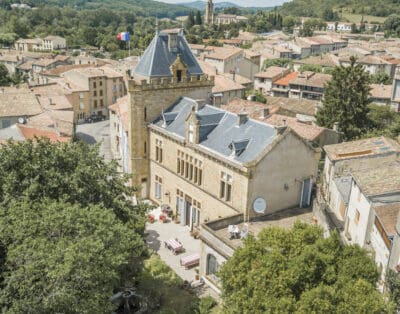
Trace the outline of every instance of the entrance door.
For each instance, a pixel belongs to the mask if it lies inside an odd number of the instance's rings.
[[[191,214],[192,204],[190,202],[186,202],[185,205],[185,225],[190,226],[191,224]]]
[[[303,181],[302,188],[300,206],[301,208],[305,208],[310,206],[311,204],[312,183],[312,182],[311,178],[307,178],[307,179]]]

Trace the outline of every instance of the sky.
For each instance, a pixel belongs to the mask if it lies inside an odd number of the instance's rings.
[[[283,3],[289,1],[287,0],[215,0],[212,2],[216,3],[221,2],[230,2],[244,7],[248,6],[257,7],[269,7],[273,6],[280,5]],[[179,3],[192,2],[196,0],[194,0],[156,0],[159,1],[169,3]]]

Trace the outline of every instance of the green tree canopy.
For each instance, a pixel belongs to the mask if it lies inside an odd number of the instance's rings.
[[[368,111],[370,86],[369,88],[370,79],[369,74],[365,72],[363,66],[356,63],[356,59],[352,56],[350,66],[340,66],[335,68],[332,72],[332,79],[326,84],[324,92],[324,97],[322,101],[323,105],[317,114],[317,123],[321,126],[332,128],[336,121],[339,125],[340,131],[343,132],[345,140],[350,140],[362,136],[366,131],[368,127],[368,121],[367,117]]]
[[[132,195],[132,189],[126,185],[127,177],[121,176],[114,162],[108,164],[98,153],[98,147],[85,144],[81,142],[75,143],[63,143],[51,144],[48,140],[40,139],[38,141],[12,142],[2,146],[0,150],[0,202],[4,207],[12,200],[23,198],[33,201],[49,198],[57,200],[62,199],[73,204],[79,204],[84,207],[90,204],[96,204],[114,212],[121,221],[130,223],[134,226],[143,229],[143,220],[141,211],[126,198]]]
[[[4,64],[0,64],[0,86],[9,86],[11,82],[12,81],[8,71]]]
[[[2,238],[7,247],[5,266],[4,281],[0,290],[0,306],[6,313],[95,313],[109,313],[114,309],[109,299],[122,284],[126,284],[124,276],[135,272],[132,267],[137,266],[137,261],[144,251],[144,244],[139,234],[118,219],[113,212],[92,204],[85,208],[60,201],[46,200],[34,203],[27,201],[10,203],[7,209],[0,209],[0,227]]]
[[[11,313],[94,313],[108,313],[113,309],[108,299],[118,288],[135,285],[130,278],[139,273],[141,266],[139,258],[144,250],[143,234],[145,205],[133,206],[129,199],[133,190],[128,187],[126,178],[119,174],[115,163],[106,163],[98,153],[98,147],[80,143],[59,143],[53,144],[44,139],[19,143],[10,141],[0,147],[0,308]]]
[[[383,297],[375,288],[379,274],[373,260],[367,255],[366,251],[357,246],[346,246],[342,244],[339,235],[335,232],[328,238],[324,238],[322,230],[318,227],[298,222],[290,230],[276,227],[264,229],[259,235],[257,239],[250,237],[246,240],[244,246],[236,250],[234,254],[223,266],[219,274],[222,282],[222,296],[227,313],[340,313],[387,313],[390,309]]]

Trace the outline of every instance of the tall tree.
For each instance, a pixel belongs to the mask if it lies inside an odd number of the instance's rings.
[[[8,71],[4,64],[0,64],[0,86],[9,86],[11,82],[11,79]]]
[[[322,101],[323,105],[317,114],[317,123],[321,126],[332,128],[335,123],[339,124],[340,131],[343,132],[345,140],[350,140],[360,136],[368,129],[368,121],[367,117],[368,111],[370,86],[369,88],[370,79],[369,74],[365,72],[363,66],[356,63],[356,57],[351,57],[349,66],[340,66],[335,68],[332,73],[332,79],[326,84],[325,88],[324,97]]]
[[[292,229],[274,228],[266,228],[258,235],[257,239],[250,237],[246,240],[244,246],[236,250],[232,257],[223,266],[219,273],[222,283],[222,297],[228,313],[331,313],[389,313],[391,304],[386,304],[384,297],[377,291],[375,287],[379,274],[374,262],[368,255],[366,251],[357,246],[346,246],[342,243],[338,234],[334,233],[328,238],[324,238],[322,230],[318,227],[297,222]],[[358,292],[353,288],[357,286]]]
[[[188,16],[186,22],[186,27],[187,29],[191,29],[195,24],[195,16],[193,11],[191,11]]]
[[[198,25],[202,25],[203,23],[201,13],[200,11],[197,11],[195,20],[195,24]]]

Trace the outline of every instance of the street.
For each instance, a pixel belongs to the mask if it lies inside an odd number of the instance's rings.
[[[78,124],[76,130],[76,136],[81,139],[85,142],[89,144],[93,144],[100,143],[100,155],[103,156],[106,161],[110,161],[112,158],[110,140],[110,131],[109,120],[92,123]]]

